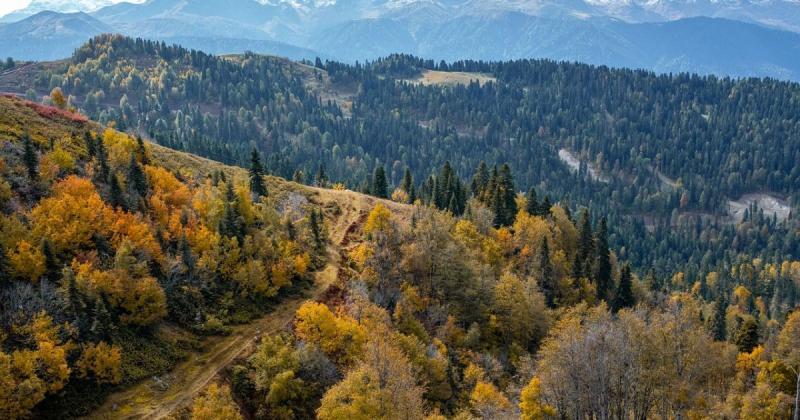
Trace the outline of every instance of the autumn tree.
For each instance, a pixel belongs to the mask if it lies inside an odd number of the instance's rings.
[[[191,412],[191,420],[239,420],[243,419],[238,409],[230,394],[230,389],[226,386],[219,386],[216,384],[211,384],[203,395],[195,398]]]
[[[67,100],[63,92],[60,87],[55,87],[50,94],[50,98],[54,106],[60,109],[66,109],[67,105]]]
[[[104,341],[96,344],[89,344],[84,346],[80,358],[75,364],[80,373],[81,377],[85,378],[90,376],[94,378],[97,383],[104,383],[117,384],[122,380],[121,359],[121,350],[118,346],[106,344]]]
[[[553,417],[557,415],[556,409],[542,401],[541,382],[538,378],[534,377],[523,389],[520,398],[519,406],[521,411],[521,420],[543,420],[549,417]]]
[[[780,360],[796,375],[796,381],[794,403],[794,420],[800,420],[800,310],[795,310],[788,318],[778,337],[777,353]]]
[[[378,339],[367,346],[364,359],[339,383],[326,391],[316,415],[322,420],[350,419],[354,420],[391,419],[419,419],[425,417],[423,391],[418,385],[408,358],[399,350],[384,340]]]

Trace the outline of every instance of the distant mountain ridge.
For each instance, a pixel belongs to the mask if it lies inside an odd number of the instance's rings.
[[[767,77],[800,80],[800,35],[789,30],[800,30],[800,0],[363,0],[149,0],[140,4],[126,2],[110,5],[81,17],[82,23],[73,25],[70,37],[89,39],[101,28],[131,36],[178,42],[214,53],[235,53],[247,50],[297,59],[330,58],[351,62],[369,60],[395,53],[408,53],[435,60],[545,58],[622,67],[642,68],[662,72],[692,72],[739,77]],[[49,30],[34,27],[72,18],[35,15],[21,21],[0,27],[4,34],[14,37],[14,44],[0,50],[0,54],[23,59],[66,58],[79,43],[70,38],[64,41],[52,36],[45,51],[40,51],[41,35]]]

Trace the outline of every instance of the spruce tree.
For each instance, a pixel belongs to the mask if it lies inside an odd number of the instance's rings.
[[[264,173],[263,167],[261,161],[260,155],[257,149],[254,147],[251,153],[251,164],[249,172],[250,180],[250,190],[253,195],[257,197],[266,196],[267,194],[267,189],[264,183],[263,177]]]
[[[42,252],[45,262],[45,271],[44,275],[47,280],[55,282],[59,279],[61,269],[59,265],[58,259],[51,243],[48,239],[44,239],[42,243]]]
[[[5,282],[8,281],[9,277],[8,262],[8,257],[4,245],[0,241],[0,287],[2,287]]]
[[[96,158],[98,166],[98,170],[97,177],[99,181],[105,183],[109,182],[111,170],[108,161],[107,151],[104,144],[103,139],[99,139],[95,142]]]
[[[29,178],[34,181],[38,179],[38,158],[37,153],[29,135],[25,134],[23,138],[23,161],[25,165]]]
[[[526,199],[526,205],[525,209],[528,214],[533,215],[539,215],[540,208],[538,203],[537,194],[534,188],[531,188],[528,193]]]
[[[126,205],[119,176],[115,172],[115,174],[111,176],[110,187],[110,202],[113,207],[117,208],[121,208],[125,209]]]
[[[128,169],[128,180],[129,188],[138,195],[139,198],[144,198],[148,195],[149,186],[145,174],[137,160],[135,154],[130,157]]]
[[[150,163],[146,148],[143,140],[141,136],[136,136],[137,146],[137,157],[142,165],[147,165]]]
[[[545,196],[539,207],[538,214],[539,216],[546,217],[550,215],[551,210],[552,206],[551,201],[549,195],[545,195]],[[569,209],[567,207],[565,210],[567,213],[568,217],[572,217],[569,213]]]
[[[632,289],[632,275],[630,267],[627,263],[621,269],[619,285],[618,285],[612,306],[615,311],[618,311],[625,308],[629,308],[634,306],[635,300]]]
[[[316,210],[312,209],[310,213],[310,220],[309,222],[310,228],[315,245],[316,252],[321,252],[324,248],[324,240],[322,231],[323,217],[321,209],[318,214]]]
[[[489,181],[489,173],[488,168],[485,162],[481,161],[472,180],[471,188],[473,196],[480,197],[484,192],[486,188]]]
[[[84,141],[87,149],[87,153],[90,158],[94,158],[96,154],[96,149],[95,140],[93,136],[89,130],[84,133]]]
[[[501,198],[503,209],[503,218],[504,226],[509,226],[513,224],[518,210],[516,202],[516,192],[510,167],[506,164],[502,164],[499,174],[499,194],[501,194]]]
[[[576,266],[572,268],[581,277],[585,277],[589,275],[588,269],[591,267],[591,258],[594,248],[593,236],[589,211],[585,208],[581,214],[578,228],[579,234],[577,258],[576,259]]]
[[[715,304],[715,310],[714,315],[712,332],[715,340],[720,341],[726,341],[727,337],[727,333],[726,314],[728,305],[723,298],[718,298]]]
[[[327,186],[328,182],[328,176],[327,176],[324,164],[320,163],[317,173],[315,177],[315,182],[318,187],[324,188]]]
[[[372,187],[372,195],[373,195],[379,198],[388,198],[388,186],[385,171],[382,165],[378,165],[375,169],[373,176]]]
[[[556,306],[557,292],[557,286],[555,280],[554,270],[549,255],[549,245],[546,235],[542,240],[539,256],[540,279],[541,279],[540,287],[545,298],[546,303],[548,307],[553,308]]]
[[[736,332],[734,339],[734,343],[738,348],[740,353],[750,353],[759,343],[759,331],[757,322],[750,316],[749,316],[742,321],[741,321],[740,325]]]
[[[241,240],[243,236],[244,229],[239,212],[239,208],[238,197],[235,193],[233,186],[233,182],[227,182],[225,186],[223,202],[223,212],[218,231],[223,235],[229,237],[235,237]]]
[[[595,243],[596,247],[595,252],[596,258],[594,266],[594,270],[593,277],[596,284],[598,300],[607,300],[610,292],[611,280],[611,269],[610,252],[608,242],[607,219],[603,217],[600,222],[600,225],[595,236]]]
[[[401,189],[408,194],[410,194],[412,189],[413,189],[413,177],[409,169],[410,168],[406,168],[404,173],[403,180],[401,185]]]

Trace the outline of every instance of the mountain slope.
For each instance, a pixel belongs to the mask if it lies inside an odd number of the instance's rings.
[[[793,80],[800,80],[800,34],[768,28],[800,28],[800,3],[780,0],[756,1],[745,0],[572,1],[464,0],[403,0],[276,1],[264,3],[252,0],[194,2],[185,0],[150,0],[141,4],[119,3],[92,12],[93,17],[107,25],[104,29],[135,37],[182,42],[212,53],[240,53],[246,50],[313,60],[317,55],[351,62],[369,60],[394,53],[408,53],[436,60],[505,60],[523,58],[546,58],[622,67],[642,68],[660,72],[690,72],[738,77],[770,77]],[[14,42],[5,49],[18,59],[64,58],[71,53],[76,43],[72,36],[88,37],[98,33],[97,22],[46,45],[35,34],[49,31],[55,18],[25,22],[25,27],[5,27]]]
[[[81,45],[88,39],[99,34],[114,31],[111,27],[85,13],[58,13],[45,11],[24,19],[18,22],[0,25],[0,50],[4,55],[27,60],[51,60],[63,58],[66,51],[74,50]]]

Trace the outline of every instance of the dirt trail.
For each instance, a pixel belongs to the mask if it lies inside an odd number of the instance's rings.
[[[249,353],[262,334],[274,333],[288,326],[295,312],[306,300],[320,298],[337,279],[345,249],[350,243],[350,234],[357,229],[377,202],[382,202],[402,219],[410,218],[411,207],[347,191],[337,191],[314,188],[304,188],[310,200],[324,209],[331,243],[328,248],[328,263],[324,269],[317,273],[314,286],[302,296],[289,298],[262,318],[248,324],[234,327],[229,336],[210,338],[204,351],[192,355],[169,373],[169,386],[164,389],[160,388],[154,379],[146,380],[132,387],[110,395],[102,406],[90,415],[88,419],[163,419],[180,408],[190,405],[195,396],[217,377],[220,372],[234,360]]]

